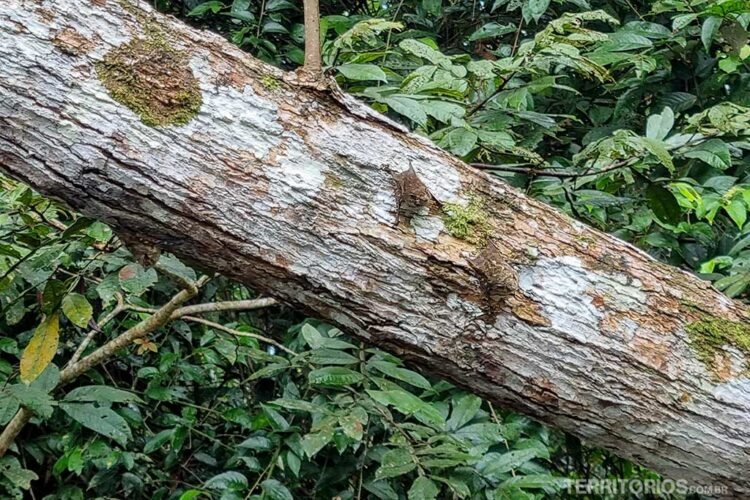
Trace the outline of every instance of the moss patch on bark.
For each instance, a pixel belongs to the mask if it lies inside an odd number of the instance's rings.
[[[732,346],[743,353],[746,358],[750,360],[750,325],[742,322],[737,322],[711,316],[691,323],[686,326],[691,345],[698,357],[711,371],[715,371],[715,365],[716,356],[724,346]],[[750,368],[745,372],[750,372]]]
[[[490,232],[490,226],[487,214],[484,209],[484,201],[479,197],[475,196],[471,196],[468,203],[464,205],[449,203],[444,204],[442,208],[443,212],[443,220],[444,226],[447,232],[456,238],[468,241],[473,244],[482,245],[486,242]]]
[[[186,124],[199,112],[202,102],[199,85],[188,64],[186,54],[173,48],[160,33],[154,30],[146,30],[148,36],[143,39],[135,39],[112,50],[96,65],[97,75],[114,99],[136,113],[144,124],[157,127]]]

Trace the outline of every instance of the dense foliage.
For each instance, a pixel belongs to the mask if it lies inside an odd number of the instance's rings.
[[[201,273],[166,255],[155,269],[142,268],[104,224],[77,216],[11,181],[1,180],[0,191],[0,426],[9,422],[19,407],[31,409],[35,416],[0,464],[0,496],[20,496],[31,486],[37,498],[132,497],[157,498],[533,498],[565,496],[566,479],[584,477],[652,477],[650,473],[485,402],[450,385],[413,372],[394,357],[356,342],[335,328],[276,307],[251,311],[225,311],[171,321],[63,388],[55,389],[59,375],[86,337],[93,340],[85,353],[143,322]],[[745,150],[750,123],[748,77],[750,3],[736,0],[554,0],[496,0],[492,3],[457,0],[402,0],[397,3],[341,0],[322,2],[323,57],[328,72],[349,91],[460,157],[590,224],[634,242],[658,258],[701,274],[731,296],[745,297],[750,280],[747,215],[750,199]],[[157,7],[214,30],[267,61],[289,69],[302,62],[301,4],[284,1],[156,0]],[[191,302],[210,303],[253,298],[252,290],[214,276]]]

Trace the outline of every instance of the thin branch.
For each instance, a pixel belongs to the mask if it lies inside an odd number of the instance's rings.
[[[304,64],[303,68],[309,75],[318,77],[321,76],[322,60],[321,53],[319,0],[303,0],[304,20],[304,33],[305,45]]]
[[[182,316],[183,320],[199,323],[208,326],[217,330],[223,331],[232,335],[251,338],[255,339],[274,346],[287,353],[293,356],[297,356],[296,352],[286,347],[282,344],[270,338],[257,334],[249,332],[245,332],[230,328],[215,322],[192,316]]]
[[[101,320],[96,327],[91,329],[87,335],[78,347],[68,362],[66,366],[71,366],[77,363],[97,333],[101,332],[100,327],[105,325],[126,309],[122,295],[116,292],[115,296],[117,303],[114,309]]]
[[[516,71],[510,73],[490,95],[485,98],[480,102],[473,108],[467,112],[466,117],[470,117],[474,114],[480,110],[491,100],[496,97],[499,93],[503,91],[509,82],[515,75]]]

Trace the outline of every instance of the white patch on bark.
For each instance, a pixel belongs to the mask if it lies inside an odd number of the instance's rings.
[[[598,326],[606,311],[602,310],[593,303],[594,296],[602,297],[608,309],[619,311],[635,310],[642,311],[645,307],[646,294],[641,288],[641,283],[624,275],[604,273],[584,267],[579,257],[560,257],[539,259],[531,266],[522,269],[519,275],[519,287],[524,293],[542,306],[543,315],[548,318],[553,328],[566,333],[583,342],[587,342],[601,335]]]
[[[411,219],[411,223],[410,224],[414,231],[417,237],[431,241],[436,241],[444,227],[444,225],[441,217],[437,216],[425,216],[417,215]]]

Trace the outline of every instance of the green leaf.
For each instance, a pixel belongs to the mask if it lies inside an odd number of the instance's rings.
[[[432,500],[436,498],[440,491],[437,485],[433,481],[428,478],[420,475],[412,484],[412,485],[408,491],[408,500]]]
[[[211,478],[204,484],[204,488],[219,490],[230,490],[237,491],[246,489],[248,486],[248,481],[246,476],[240,472],[232,471],[226,471]]]
[[[484,476],[492,480],[498,479],[504,474],[509,472],[532,460],[537,457],[537,450],[533,448],[528,449],[511,451],[502,454],[494,453],[489,453],[484,456],[476,466],[477,470]]]
[[[526,22],[534,21],[538,21],[548,8],[551,0],[524,0],[522,6],[522,14]]]
[[[454,398],[452,408],[452,412],[447,423],[449,429],[455,430],[460,428],[472,420],[481,407],[482,401],[479,397],[466,393]]]
[[[323,336],[316,328],[306,322],[301,328],[301,333],[307,344],[313,349],[317,349],[322,347],[323,343]]]
[[[29,343],[23,352],[20,363],[20,376],[22,381],[28,383],[34,380],[45,370],[56,354],[59,340],[59,318],[57,314],[52,314],[43,321],[36,329]]]
[[[368,365],[393,378],[407,383],[416,387],[427,390],[431,389],[431,384],[421,375],[410,370],[399,367],[390,362],[382,361],[371,361]]]
[[[174,256],[170,254],[162,253],[159,258],[158,265],[171,273],[181,277],[189,281],[195,281],[197,278],[195,271],[191,268],[187,266]]]
[[[320,431],[305,435],[301,442],[302,448],[307,456],[311,458],[316,454],[333,439],[334,433],[331,428],[325,428]]]
[[[454,128],[444,135],[442,139],[439,141],[439,145],[458,156],[464,156],[470,153],[474,148],[478,139],[478,135],[471,130],[461,127],[457,128]]]
[[[218,13],[223,7],[222,1],[214,0],[210,0],[212,1],[205,2],[198,5],[189,12],[187,16],[194,17],[198,17],[203,15],[209,12],[214,13]]]
[[[405,448],[397,448],[384,453],[381,465],[377,470],[375,474],[376,480],[386,479],[403,475],[408,473],[417,468],[410,453]]]
[[[18,410],[20,405],[18,400],[14,397],[4,392],[0,392],[0,426],[7,424],[13,417]]]
[[[747,210],[744,201],[740,198],[736,197],[731,200],[729,204],[724,207],[725,210],[730,217],[735,223],[739,229],[742,229],[746,221],[747,217]]]
[[[50,314],[56,311],[62,300],[68,291],[68,286],[59,280],[51,279],[46,282],[42,296],[42,312],[45,314]]]
[[[417,419],[426,424],[441,428],[445,423],[443,416],[438,410],[428,403],[424,402],[419,398],[407,392],[400,390],[379,391],[371,390],[367,390],[367,393],[376,401],[384,405],[392,406],[400,412],[407,415],[414,415]]]
[[[419,102],[414,99],[402,96],[391,96],[380,99],[382,102],[390,107],[394,111],[408,118],[421,126],[426,126],[427,122],[427,115]]]
[[[63,400],[69,402],[93,402],[109,404],[110,403],[121,403],[132,402],[143,403],[142,399],[130,392],[109,386],[97,385],[77,387],[65,395]]]
[[[685,152],[684,157],[698,159],[717,169],[724,170],[732,166],[732,162],[730,152],[726,143],[719,139],[711,139]]]
[[[158,278],[156,271],[152,268],[145,270],[140,264],[134,263],[126,266],[121,269],[118,274],[120,285],[122,289],[131,294],[137,296],[142,294],[157,282]]]
[[[646,149],[658,159],[670,172],[674,172],[674,166],[672,158],[662,141],[650,138],[643,138],[642,142]]]
[[[500,24],[495,22],[491,22],[485,24],[469,36],[468,41],[474,41],[495,38],[514,32],[517,28],[511,24]]]
[[[261,487],[266,498],[273,500],[294,500],[294,498],[289,490],[280,482],[274,479],[267,479],[261,483]]]
[[[656,183],[652,183],[646,190],[646,197],[648,201],[648,205],[654,213],[658,219],[667,224],[676,224],[681,219],[681,210],[672,192]]]
[[[20,463],[15,457],[7,456],[0,458],[0,475],[6,478],[14,487],[26,490],[30,489],[32,481],[39,479],[37,475],[32,471],[23,468]]]
[[[308,376],[309,382],[314,385],[345,386],[355,384],[363,380],[364,376],[360,373],[347,368],[339,367],[326,367],[311,371]]]
[[[20,405],[26,407],[41,418],[44,419],[51,417],[54,409],[55,402],[49,394],[40,388],[33,386],[28,386],[24,384],[15,384],[7,388],[7,392],[18,401]]]
[[[321,365],[348,365],[355,364],[359,362],[358,358],[342,350],[328,349],[320,348],[322,349],[316,349],[311,352],[309,359],[311,363]]]
[[[705,19],[702,26],[701,31],[701,40],[706,51],[710,50],[713,40],[718,32],[723,20],[719,17],[712,16]]]
[[[149,439],[145,444],[143,450],[143,454],[148,454],[160,448],[171,440],[174,434],[175,430],[174,428],[169,428],[161,431]]]
[[[77,293],[70,293],[63,298],[62,303],[62,310],[65,315],[72,323],[81,328],[86,328],[93,315],[93,308],[86,298],[82,295]]]
[[[85,427],[107,437],[112,439],[122,446],[126,446],[127,442],[132,437],[130,429],[126,421],[111,409],[107,407],[98,407],[91,404],[67,403],[60,403],[60,407],[73,419]]]
[[[378,81],[385,82],[387,81],[387,77],[385,73],[379,66],[372,64],[345,64],[337,67],[336,69],[345,77],[350,80],[357,81]]]
[[[650,115],[647,121],[646,136],[649,138],[661,141],[665,139],[673,127],[674,125],[674,113],[669,107],[665,107],[661,114]]]

